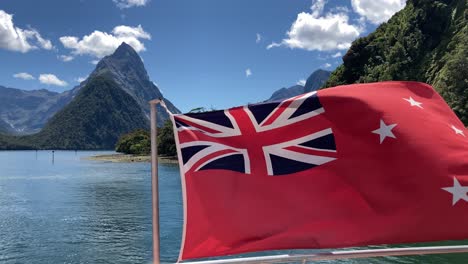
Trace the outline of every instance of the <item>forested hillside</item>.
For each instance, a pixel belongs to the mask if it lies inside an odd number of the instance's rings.
[[[75,99],[53,117],[39,133],[33,135],[23,136],[0,136],[0,146],[5,149],[113,149],[119,137],[123,134],[139,128],[147,128],[148,122],[142,110],[133,98],[124,91],[111,79],[103,77],[93,77],[81,90]]]
[[[408,0],[405,8],[393,16],[388,22],[381,25],[376,31],[365,37],[356,40],[343,58],[343,64],[333,72],[325,87],[329,87],[344,84],[371,82],[390,80],[410,80],[419,81],[431,84],[444,98],[463,122],[468,125],[468,13],[466,0],[447,0],[443,1],[419,0]]]

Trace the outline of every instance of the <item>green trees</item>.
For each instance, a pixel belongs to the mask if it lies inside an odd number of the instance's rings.
[[[151,139],[150,134],[147,130],[140,129],[121,136],[116,146],[116,152],[128,154],[132,154],[143,155],[151,153]]]
[[[160,155],[169,156],[173,156],[177,155],[173,130],[172,122],[169,120],[167,120],[164,125],[163,127],[158,129],[158,154]]]
[[[441,0],[437,1],[427,0],[408,0],[405,8],[396,14],[387,22],[378,27],[376,31],[365,37],[355,40],[343,58],[343,64],[334,71],[325,85],[327,87],[347,84],[373,82],[391,80],[408,80],[424,82],[430,84],[439,92],[462,121],[468,125],[468,81],[467,77],[468,61],[467,51],[468,41],[468,13],[466,0]]]
[[[0,149],[17,147],[32,149],[66,149],[79,150],[84,149],[88,150],[93,149],[113,149],[120,135],[124,134],[139,128],[145,128],[149,126],[148,121],[143,112],[136,102],[132,97],[119,87],[118,83],[107,77],[99,76],[90,79],[86,85],[81,89],[72,102],[71,102],[50,119],[42,130],[37,134],[22,136],[2,136],[0,139]]]
[[[120,138],[115,148],[116,152],[128,154],[143,155],[147,155],[151,153],[151,136],[149,131],[141,129],[139,129],[124,135]],[[167,120],[162,128],[158,128],[158,154],[162,156],[174,156],[177,154],[176,149],[175,142],[172,125],[172,121]]]
[[[149,124],[143,112],[136,101],[119,86],[113,79],[102,76],[91,78],[88,82],[80,91],[73,101],[51,118],[44,128],[37,134],[30,136],[37,145],[41,148],[66,149],[112,149],[115,145],[121,135],[140,128],[146,128]]]

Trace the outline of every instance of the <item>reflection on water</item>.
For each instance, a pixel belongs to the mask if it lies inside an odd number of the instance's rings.
[[[95,152],[56,151],[52,162],[52,153],[47,151],[16,151],[14,152],[0,152],[0,263],[149,263],[151,259],[151,187],[150,166],[146,163],[114,163],[90,161],[81,158],[96,154]],[[161,258],[163,262],[175,262],[180,245],[182,222],[182,203],[178,167],[173,165],[161,165],[159,181],[160,190],[161,238]],[[332,263],[468,263],[468,255],[464,254],[451,255],[402,257],[395,257],[375,259],[337,261]],[[299,253],[309,253],[312,251],[299,251]]]

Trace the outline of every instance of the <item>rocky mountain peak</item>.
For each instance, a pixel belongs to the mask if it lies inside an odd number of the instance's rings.
[[[123,73],[140,81],[149,81],[149,77],[146,70],[141,58],[135,50],[129,45],[122,41],[122,44],[116,49],[114,53],[110,55],[105,57],[97,64],[96,69],[93,73],[97,75],[105,73],[109,71],[115,75],[118,75]]]
[[[138,57],[138,55],[136,51],[129,45],[125,42],[122,42],[120,46],[117,48],[112,56],[115,58],[122,57],[126,57],[131,56]]]
[[[159,89],[150,79],[140,56],[131,46],[124,42],[115,50],[113,54],[105,57],[97,64],[96,68],[90,76],[90,78],[101,76],[109,78],[115,81],[115,83],[131,96],[139,105],[147,116],[149,118],[149,106],[148,101],[158,98],[163,98],[163,96]],[[171,111],[178,114],[180,111],[172,105],[173,104],[166,99],[166,103]],[[168,117],[164,110],[160,109],[160,113],[159,120],[167,120]]]

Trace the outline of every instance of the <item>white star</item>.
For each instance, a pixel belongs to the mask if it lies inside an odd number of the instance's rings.
[[[459,134],[465,137],[464,132],[460,129],[459,129],[453,125],[450,127],[456,132],[454,133]]]
[[[382,119],[380,121],[380,128],[373,131],[371,132],[380,135],[380,144],[382,144],[382,143],[386,137],[396,138],[394,134],[393,134],[391,130],[396,126],[398,125],[396,124],[386,125]]]
[[[416,106],[422,109],[424,108],[421,105],[423,104],[420,102],[415,101],[412,97],[409,97],[409,99],[405,98],[403,98],[404,100],[409,102],[411,106]]]
[[[461,186],[457,179],[454,176],[454,182],[453,187],[451,187],[441,188],[444,190],[451,193],[453,196],[452,205],[454,205],[460,200],[466,200],[464,201],[468,202],[468,186]]]

